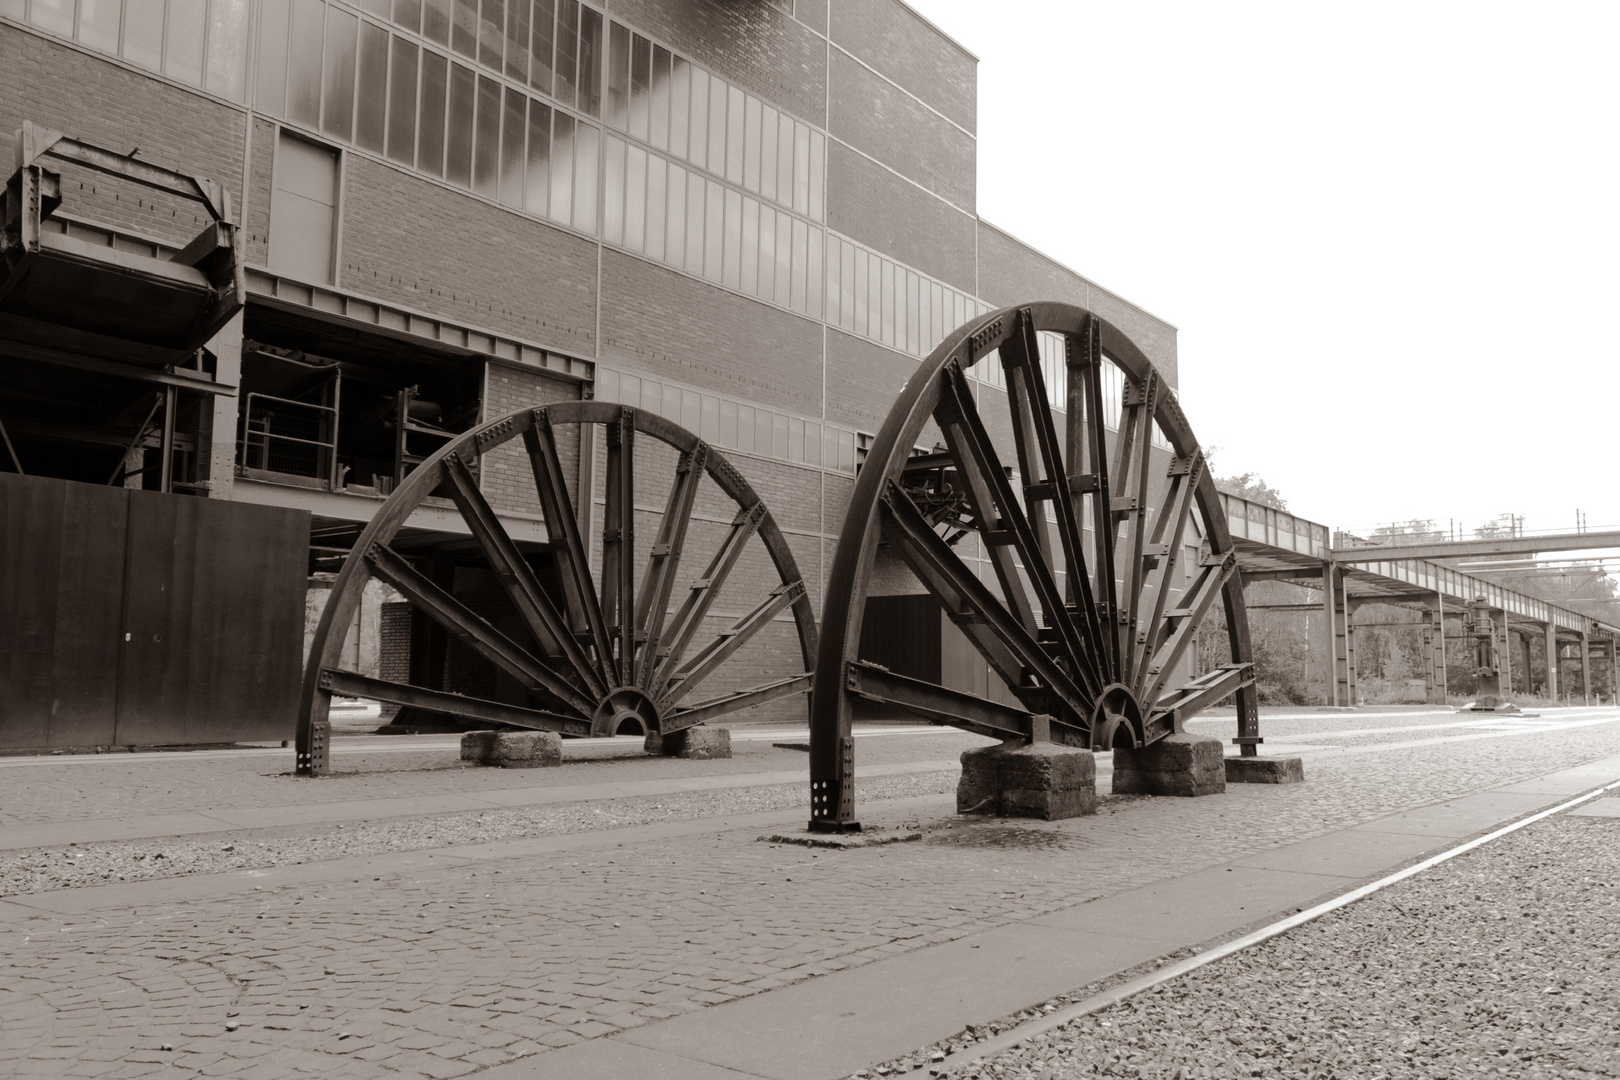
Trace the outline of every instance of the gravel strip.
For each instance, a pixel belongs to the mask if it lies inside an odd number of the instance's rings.
[[[6,852],[0,856],[0,897],[113,883],[296,864],[351,857],[628,827],[664,822],[809,807],[807,786],[795,784],[676,794],[337,824],[311,829],[299,827],[214,834],[204,838],[164,838],[79,844]],[[862,799],[876,801],[954,792],[959,774],[955,770],[861,780]]]
[[[973,1068],[955,1068],[950,1077],[966,1080],[1057,1080],[1070,1077],[1109,1076],[1197,1080],[1232,1077],[1439,1078],[1480,1075],[1542,1078],[1620,1076],[1620,820],[1562,816],[1547,819],[1232,957],[1224,959],[1118,1005],[1040,1035]],[[996,1021],[971,1027],[950,1040],[852,1075],[861,1079],[907,1072],[1190,953],[1184,951]]]

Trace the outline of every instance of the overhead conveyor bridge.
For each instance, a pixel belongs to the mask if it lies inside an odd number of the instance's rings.
[[[1355,612],[1366,603],[1407,607],[1422,615],[1413,625],[1423,629],[1429,663],[1425,672],[1428,701],[1441,704],[1446,700],[1445,619],[1461,616],[1469,605],[1481,605],[1490,612],[1500,635],[1497,654],[1507,659],[1501,670],[1509,681],[1516,666],[1525,686],[1530,682],[1529,635],[1541,634],[1550,662],[1547,666],[1546,693],[1558,697],[1560,660],[1579,661],[1583,694],[1589,704],[1591,659],[1598,655],[1608,660],[1612,675],[1620,662],[1620,628],[1575,611],[1425,558],[1393,557],[1389,549],[1334,551],[1329,528],[1285,511],[1223,493],[1222,498],[1245,585],[1263,581],[1283,581],[1321,591],[1320,601],[1298,604],[1248,603],[1249,610],[1290,610],[1322,613],[1332,630],[1334,678],[1328,680],[1327,705],[1356,704]],[[1520,654],[1515,664],[1510,645],[1513,634],[1519,636]]]

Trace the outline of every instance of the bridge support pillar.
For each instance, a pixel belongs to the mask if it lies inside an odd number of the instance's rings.
[[[1616,649],[1617,644],[1616,639],[1612,638],[1607,640],[1608,656],[1610,663],[1610,705],[1620,704],[1620,650]]]
[[[1531,650],[1530,635],[1522,631],[1519,635],[1519,642],[1521,650],[1521,661],[1526,694],[1532,693],[1534,688],[1531,660]]]
[[[1424,646],[1427,663],[1425,668],[1426,688],[1426,701],[1431,704],[1445,704],[1447,695],[1444,613],[1443,595],[1437,593],[1424,598],[1425,609],[1423,623]]]
[[[1556,627],[1551,621],[1544,625],[1546,664],[1547,673],[1546,680],[1546,695],[1556,703],[1559,699],[1559,646]]]
[[[1498,650],[1500,658],[1500,691],[1504,700],[1510,700],[1513,688],[1512,673],[1512,634],[1507,622],[1508,614],[1505,609],[1498,609],[1501,620],[1501,642]]]
[[[1335,563],[1324,563],[1324,612],[1330,632],[1328,637],[1329,657],[1328,704],[1332,706],[1352,706],[1357,705],[1355,647],[1352,619],[1356,605],[1346,595],[1344,573]]]
[[[1583,704],[1591,706],[1590,663],[1590,643],[1587,633],[1583,630],[1580,634],[1580,654],[1583,700]]]

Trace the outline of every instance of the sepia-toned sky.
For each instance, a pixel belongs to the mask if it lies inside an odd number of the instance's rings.
[[[1615,322],[1620,264],[1620,3],[1303,3],[1020,0],[910,0],[914,8],[979,56],[978,209],[982,216],[1179,328],[1181,400],[1220,474],[1258,472],[1304,517],[1364,532],[1380,522],[1424,517],[1473,525],[1502,513],[1524,514],[1527,531],[1572,531],[1579,508],[1592,529],[1620,524],[1620,406]]]

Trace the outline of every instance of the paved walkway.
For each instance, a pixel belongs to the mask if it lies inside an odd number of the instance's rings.
[[[757,835],[802,825],[803,809],[731,814],[618,829],[26,895],[0,900],[0,1071],[13,1075],[460,1076],[836,1077],[1153,957],[1312,900],[1459,837],[1620,776],[1620,712],[1567,710],[1540,729],[1417,731],[1389,718],[1348,715],[1299,722],[1298,742],[1325,747],[1308,755],[1309,783],[1292,787],[1238,787],[1204,800],[1109,798],[1099,816],[1055,824],[956,820],[948,795],[865,804],[868,823],[921,822],[923,842],[832,853],[756,842]],[[108,794],[112,802],[157,811],[200,803],[165,792]],[[612,762],[603,783],[639,781],[639,762]],[[712,782],[763,772],[743,753]],[[460,775],[461,791],[497,791],[487,772]],[[938,760],[915,746],[897,766]],[[1410,726],[1467,720],[1413,716]],[[17,857],[63,857],[50,849]]]

